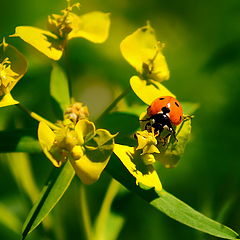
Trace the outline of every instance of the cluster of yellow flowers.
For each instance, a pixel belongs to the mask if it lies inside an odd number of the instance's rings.
[[[39,141],[44,153],[53,164],[54,166],[59,167],[66,161],[70,161],[77,174],[83,182],[89,184],[96,181],[107,164],[113,151],[129,171],[136,179],[136,184],[140,183],[148,187],[154,187],[158,190],[162,189],[161,183],[155,170],[152,164],[157,160],[163,162],[166,167],[170,167],[177,162],[169,160],[182,154],[184,148],[183,143],[172,146],[171,151],[165,148],[161,149],[164,144],[159,147],[159,141],[154,134],[143,129],[135,134],[138,141],[138,147],[131,147],[114,143],[114,136],[107,129],[96,129],[94,123],[88,120],[89,114],[87,108],[80,103],[75,103],[67,108],[64,116],[64,120],[50,125],[43,121],[40,122],[38,131]],[[18,37],[34,47],[51,59],[58,61],[62,56],[68,40],[78,37],[84,38],[94,43],[101,43],[108,39],[110,23],[109,13],[95,11],[80,16],[72,11],[80,7],[79,3],[71,5],[68,0],[68,6],[62,12],[62,14],[53,14],[48,17],[48,31],[30,26],[22,26],[16,27],[15,33],[10,37]],[[136,69],[138,75],[131,77],[130,82],[132,89],[135,93],[145,104],[149,105],[156,98],[160,96],[175,96],[159,82],[169,79],[169,70],[164,56],[162,52],[165,45],[157,40],[153,29],[148,22],[147,25],[140,28],[128,36],[121,42],[120,47],[121,52],[126,61]],[[11,90],[25,73],[27,69],[27,64],[25,59],[19,51],[4,41],[0,46],[0,107],[16,104],[19,103],[11,97]],[[178,136],[179,142],[186,142],[190,133],[190,123],[181,128],[181,132]],[[145,118],[144,112],[140,119]]]

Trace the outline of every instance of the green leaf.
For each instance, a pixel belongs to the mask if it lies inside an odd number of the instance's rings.
[[[119,214],[111,209],[112,203],[114,199],[118,193],[121,185],[116,181],[113,178],[110,183],[104,199],[102,203],[101,208],[97,217],[96,218],[94,226],[94,239],[101,239],[112,240],[117,239],[118,236],[123,226],[125,221],[124,217]],[[108,227],[111,226],[110,228]]]
[[[185,150],[185,148],[190,139],[191,135],[191,119],[187,119],[189,120],[184,121],[179,125],[176,128],[176,137],[178,141],[175,141],[175,139],[169,143],[167,149],[165,149],[161,150],[161,154],[159,154],[155,155],[155,159],[160,162],[167,168],[171,168],[176,166],[177,165]],[[199,106],[197,103],[192,103],[188,102],[190,103],[182,103],[184,111],[184,114],[192,115],[195,112]]]
[[[130,135],[134,133],[139,127],[139,120],[137,115],[132,113],[128,112],[113,112],[106,115],[102,118],[99,121],[97,126],[99,126],[102,128],[108,129],[111,132],[115,133],[119,132],[118,137],[119,135],[123,136],[126,135]]]
[[[22,231],[22,239],[23,239],[38,226],[49,213],[55,206],[61,198],[69,186],[75,174],[75,172],[69,161],[60,169],[54,169],[53,173],[51,174],[50,178],[47,183],[44,187],[41,193],[39,200],[35,203],[33,207],[29,213],[25,222],[24,223]]]
[[[108,215],[105,225],[106,236],[105,237],[106,240],[114,240],[118,238],[119,234],[122,229],[124,225],[125,221],[124,217],[119,214],[112,212],[111,211]],[[109,227],[110,226],[112,227]]]
[[[5,154],[6,159],[6,163],[8,164],[13,176],[15,177],[16,181],[20,188],[21,189],[27,194],[32,202],[34,202],[37,198],[39,194],[39,190],[33,176],[29,154],[19,152],[21,153],[9,153]]]
[[[0,152],[23,152],[34,153],[38,153],[42,151],[40,146],[37,140],[37,135],[35,130],[26,130],[21,130],[0,131]]]
[[[178,141],[171,141],[168,146],[166,150],[161,151],[161,154],[156,154],[155,157],[156,161],[160,161],[166,168],[171,168],[176,166],[184,152],[186,146],[189,140],[191,132],[191,121],[190,119],[181,123],[176,129],[176,136]]]
[[[12,212],[13,210],[13,209],[6,206],[5,204],[1,203],[0,204],[0,224],[6,227],[16,233],[19,234],[19,232],[21,228],[21,223],[17,216]]]
[[[64,111],[65,113],[66,107],[70,104],[70,100],[69,89],[68,80],[66,75],[62,68],[56,63],[54,63],[53,66],[52,73],[51,71],[50,86],[50,93],[52,98],[53,106],[60,120],[62,118]]]
[[[180,222],[200,231],[204,232],[217,237],[228,239],[238,239],[239,235],[231,229],[205,216],[192,208],[185,203],[168,193],[164,190],[157,192],[152,188],[148,189],[144,189],[136,185],[136,180],[128,171],[117,157],[113,156],[109,162],[106,169],[109,174],[110,174],[130,191],[134,192],[153,206],[158,210],[164,213],[168,216]]]
[[[203,215],[169,193],[165,191],[158,192],[159,196],[160,197],[150,202],[150,204],[157,208],[159,210],[163,212],[170,217],[195,229],[199,230],[214,236],[226,239],[237,239],[238,234],[231,229]]]

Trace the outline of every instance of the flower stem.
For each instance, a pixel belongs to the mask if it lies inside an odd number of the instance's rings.
[[[113,110],[113,109],[120,101],[121,100],[131,91],[131,87],[129,85],[113,102],[105,109],[101,115],[97,118],[95,122],[96,124],[106,115]]]
[[[24,112],[28,114],[29,116],[38,121],[41,122],[41,121],[46,123],[50,128],[54,129],[58,129],[58,127],[54,124],[42,117],[34,112],[31,111],[21,104],[20,103],[16,105],[16,106]]]
[[[65,47],[63,53],[63,59],[62,57],[63,64],[65,68],[66,75],[68,82],[68,86],[70,99],[72,99],[72,89],[71,72],[71,67],[69,59],[69,51],[68,42],[66,41]]]
[[[107,220],[108,215],[110,211],[110,208],[112,204],[113,200],[117,193],[119,189],[120,185],[116,180],[112,179],[110,183],[104,199],[100,210],[95,223],[95,239],[98,240],[104,240],[105,238],[105,231],[106,227],[105,227]]]
[[[82,184],[81,183],[80,190],[80,204],[82,217],[83,223],[85,234],[87,240],[93,240],[92,230],[91,225],[90,219],[88,206],[87,202],[85,186]]]

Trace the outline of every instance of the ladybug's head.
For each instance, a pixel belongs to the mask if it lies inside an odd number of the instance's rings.
[[[166,107],[164,107],[160,110],[162,110],[163,114],[166,114],[170,112],[170,109]]]

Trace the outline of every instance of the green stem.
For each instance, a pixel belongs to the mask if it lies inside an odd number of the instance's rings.
[[[92,230],[91,225],[90,219],[88,206],[87,201],[85,186],[82,184],[81,183],[80,190],[80,204],[82,217],[83,223],[85,234],[87,240],[93,240]]]
[[[34,112],[33,112],[29,110],[21,104],[20,103],[16,105],[20,109],[24,112],[28,114],[31,117],[36,120],[40,122],[45,122],[50,128],[54,129],[58,129],[58,127],[54,124],[42,117]]]
[[[107,222],[107,218],[109,214],[110,210],[113,200],[117,193],[119,189],[120,185],[116,180],[112,179],[110,183],[104,199],[95,224],[95,239],[98,240],[104,240],[105,238],[105,231],[106,227],[105,226]]]
[[[72,88],[71,73],[71,64],[70,64],[68,55],[69,50],[68,46],[68,42],[66,40],[66,42],[63,53],[63,64],[66,70],[66,74],[68,82],[68,86],[70,99],[72,99]]]
[[[95,122],[96,124],[106,115],[114,109],[114,108],[120,101],[121,100],[131,91],[131,87],[129,85],[113,102],[108,106],[96,120]]]

